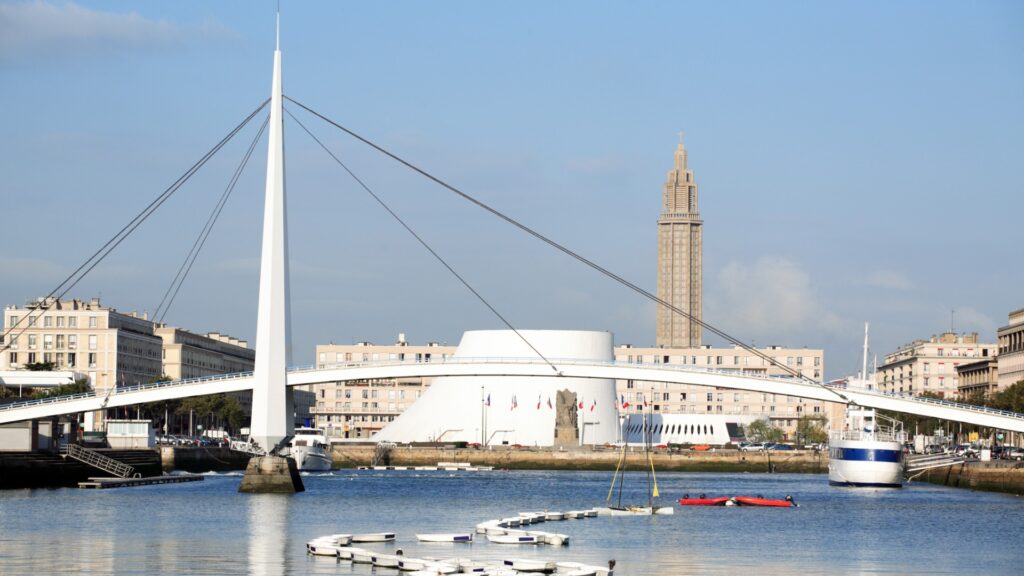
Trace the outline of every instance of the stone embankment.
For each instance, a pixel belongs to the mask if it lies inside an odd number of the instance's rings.
[[[399,446],[389,452],[386,460],[378,465],[409,466],[435,465],[439,462],[470,462],[477,465],[506,469],[582,470],[615,470],[621,456],[621,450],[595,448],[564,450],[528,448],[460,449],[456,448]],[[811,451],[763,452],[740,452],[736,450],[696,451],[675,451],[657,450],[651,453],[657,471],[773,472],[806,473],[826,473],[828,468],[828,453]],[[374,454],[374,445],[335,445],[332,454],[335,467],[348,468],[371,465]],[[635,468],[646,463],[642,449],[627,451],[626,462],[629,467]]]
[[[994,461],[986,462],[975,461],[942,469],[928,470],[914,481],[924,481],[941,485],[987,491],[1003,492],[1018,495],[1024,495],[1024,462],[1010,461]]]

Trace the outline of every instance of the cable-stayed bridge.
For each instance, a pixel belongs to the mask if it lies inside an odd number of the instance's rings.
[[[1024,433],[1024,414],[930,398],[892,395],[859,388],[834,388],[791,378],[744,375],[737,372],[660,364],[582,361],[548,358],[557,368],[559,377],[608,379],[707,386],[843,403],[935,418]],[[418,377],[552,377],[551,364],[538,358],[448,358],[440,361],[422,362],[364,362],[322,367],[291,369],[287,375],[287,386],[297,386],[331,382]],[[165,382],[119,388],[108,396],[91,393],[22,402],[0,407],[0,424],[18,421],[195,396],[252,390],[254,384],[253,373],[247,372],[197,379]]]

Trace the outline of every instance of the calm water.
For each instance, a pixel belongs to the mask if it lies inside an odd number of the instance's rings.
[[[664,500],[687,493],[793,495],[801,506],[796,509],[722,508],[679,508],[669,517],[595,518],[543,524],[538,529],[567,533],[572,539],[570,547],[513,547],[479,542],[469,545],[416,543],[414,533],[468,531],[478,522],[529,510],[568,510],[602,505],[611,474],[600,472],[489,472],[481,473],[336,471],[325,475],[305,477],[307,492],[292,496],[237,494],[241,474],[209,475],[204,482],[101,491],[75,489],[0,491],[0,574],[47,574],[59,571],[116,574],[398,574],[394,571],[339,563],[330,558],[306,557],[303,543],[316,536],[336,532],[397,531],[400,542],[380,548],[403,548],[408,556],[467,556],[479,559],[534,557],[602,564],[615,557],[620,575],[852,573],[863,574],[1020,574],[1024,563],[1018,545],[1024,530],[1024,498],[916,484],[902,490],[854,490],[828,487],[825,476],[737,474],[665,473],[658,476]],[[626,481],[639,493],[646,482],[638,475]]]

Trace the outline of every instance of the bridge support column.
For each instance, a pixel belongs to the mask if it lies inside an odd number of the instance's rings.
[[[294,460],[290,458],[278,456],[257,456],[250,459],[240,485],[239,492],[248,493],[295,493],[304,491],[304,485]]]

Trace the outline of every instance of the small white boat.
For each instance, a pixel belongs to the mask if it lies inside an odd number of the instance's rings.
[[[347,560],[351,561],[354,553],[361,552],[369,552],[360,548],[342,547],[337,547],[337,558],[343,560]]]
[[[610,576],[614,573],[611,568],[599,566],[592,566],[577,562],[557,562],[556,565],[559,573],[563,572],[577,576],[591,575],[598,576]]]
[[[503,565],[509,568],[522,572],[552,572],[557,569],[554,562],[532,559],[507,559],[503,561]]]
[[[505,524],[511,527],[519,527],[522,523],[522,518],[518,517],[510,517],[501,519],[500,522]]]
[[[585,517],[589,518],[598,516],[598,512],[596,508],[592,508],[584,511],[585,515]]]
[[[546,518],[545,517],[545,513],[541,512],[520,512],[519,516],[523,521],[527,523],[531,523],[544,522]]]
[[[476,525],[476,534],[486,534],[488,528],[498,528],[498,520],[489,520]]]
[[[307,552],[310,554],[320,556],[337,556],[337,551],[340,547],[333,540],[321,539],[315,539],[306,543]]]
[[[398,566],[399,570],[408,571],[423,570],[430,564],[435,562],[423,559],[400,556],[398,559]]]
[[[539,541],[542,543],[554,546],[559,546],[568,545],[569,541],[569,535],[539,531],[529,531],[528,534],[537,536]]]
[[[374,553],[370,551],[361,549],[357,549],[352,551],[350,560],[354,563],[372,564],[373,560],[372,559]]]
[[[597,508],[597,514],[601,516],[621,516],[654,515],[674,515],[674,509],[670,506],[651,507],[649,506],[628,506],[620,508],[616,507]]]
[[[440,543],[465,542],[472,542],[473,538],[473,533],[452,533],[450,534],[416,534],[417,540],[421,542]]]
[[[538,536],[528,534],[520,531],[516,531],[501,535],[487,535],[488,540],[493,543],[504,544],[539,544]]]
[[[502,535],[507,534],[509,530],[506,528],[498,527],[488,527],[484,530],[486,535]]]
[[[371,556],[371,562],[374,566],[390,568],[398,568],[401,557],[393,554],[372,553]]]
[[[545,515],[545,519],[549,521],[557,521],[565,519],[565,514],[561,512],[547,512]]]
[[[370,533],[356,534],[352,535],[351,542],[356,543],[379,542],[385,542],[394,541],[396,538],[396,533]]]
[[[410,576],[437,576],[440,574],[444,575],[458,573],[459,568],[456,566],[444,563],[432,562],[426,564],[424,568],[418,570],[407,572]]]

